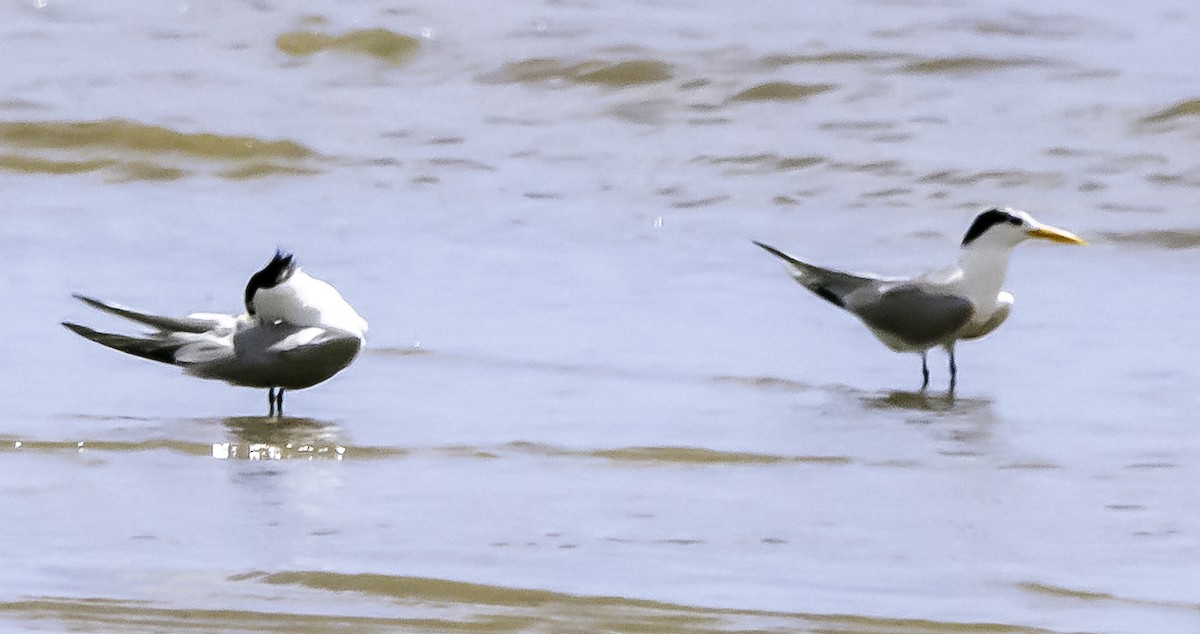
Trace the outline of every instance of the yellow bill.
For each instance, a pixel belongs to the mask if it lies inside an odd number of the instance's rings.
[[[1086,245],[1086,242],[1071,232],[1048,225],[1042,225],[1029,231],[1027,235],[1033,238],[1039,238],[1061,243],[1082,245]]]

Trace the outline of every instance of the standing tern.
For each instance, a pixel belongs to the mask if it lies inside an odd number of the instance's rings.
[[[355,312],[334,287],[303,272],[291,256],[278,250],[270,262],[250,278],[245,290],[246,313],[239,316],[210,313],[195,313],[182,318],[154,315],[78,294],[73,296],[95,308],[154,328],[140,337],[100,332],[68,321],[61,324],[81,336],[111,348],[140,357],[182,367],[186,373],[203,378],[222,380],[234,385],[268,389],[269,416],[282,416],[284,389],[303,389],[323,382],[351,364],[364,344],[367,322]]]
[[[922,359],[923,391],[929,384],[927,351],[941,345],[949,354],[950,390],[954,390],[956,383],[955,343],[960,340],[981,338],[999,327],[1010,314],[1014,300],[1011,293],[1002,290],[1011,252],[1020,243],[1033,237],[1061,243],[1083,245],[1084,241],[1070,232],[1040,223],[1026,212],[1005,207],[988,209],[977,216],[961,241],[962,253],[957,265],[911,278],[888,278],[867,274],[854,274],[811,265],[762,242],[754,243],[787,262],[796,281],[816,295],[856,316],[881,341],[895,352],[920,352]]]

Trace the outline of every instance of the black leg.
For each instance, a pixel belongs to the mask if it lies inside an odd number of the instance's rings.
[[[930,377],[929,372],[927,365],[927,352],[923,350],[922,355],[922,370],[923,382],[921,388],[922,391],[928,388],[929,382]]]
[[[283,406],[284,388],[280,387],[277,396],[277,409],[278,415],[281,419],[283,416]]]
[[[953,346],[948,348],[949,358],[950,380],[950,391],[953,392],[956,386],[957,371],[957,367],[955,359],[955,350]]]
[[[273,417],[275,414],[275,388],[271,387],[273,388],[269,388],[268,396],[269,410],[268,417]]]

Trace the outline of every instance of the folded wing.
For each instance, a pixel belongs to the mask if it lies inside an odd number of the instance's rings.
[[[974,313],[974,306],[966,297],[932,291],[913,284],[901,284],[874,294],[857,294],[849,298],[848,310],[857,316],[887,344],[895,349],[923,349],[952,342],[960,331],[971,319]]]

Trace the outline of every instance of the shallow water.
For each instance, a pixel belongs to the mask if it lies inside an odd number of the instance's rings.
[[[172,4],[70,5],[49,0],[0,8],[0,53],[13,62],[0,77],[0,280],[10,332],[0,340],[0,499],[4,504],[0,621],[6,629],[320,631],[341,627],[364,631],[1189,631],[1200,627],[1198,379],[1193,290],[1199,269],[1198,8],[1169,0],[1106,8],[1083,2],[858,2],[824,5],[688,1],[511,3],[487,13],[447,2]],[[243,284],[278,245],[294,250],[307,271],[334,283],[371,323],[368,348],[354,366],[323,386],[288,394],[288,419],[266,421],[264,393],[201,381],[88,344],[57,324],[121,325],[70,299],[75,290],[163,313],[238,309]],[[1089,239],[1086,249],[1030,243],[1014,254],[1008,286],[1018,299],[1012,318],[995,335],[959,347],[960,389],[947,396],[945,358],[931,354],[935,390],[919,394],[919,360],[887,352],[851,319],[804,292],[749,241],[763,240],[822,264],[900,274],[949,261],[972,215],[989,204],[1012,204]]]

